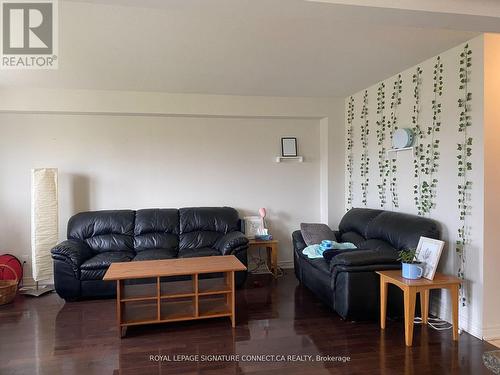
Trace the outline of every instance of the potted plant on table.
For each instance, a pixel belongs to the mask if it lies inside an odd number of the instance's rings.
[[[399,251],[399,256],[398,260],[402,262],[402,277],[409,279],[421,279],[424,270],[420,262],[416,260],[416,249],[407,249]]]

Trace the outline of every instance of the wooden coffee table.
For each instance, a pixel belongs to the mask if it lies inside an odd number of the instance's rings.
[[[234,277],[236,271],[243,271],[247,268],[234,255],[218,256],[130,262],[112,263],[102,280],[117,280],[117,318],[120,337],[124,336],[129,326],[221,317],[231,317],[232,327],[235,327],[235,284]],[[222,273],[223,277],[205,279],[199,278],[199,274]],[[180,281],[171,281],[172,277],[189,276],[190,280]],[[125,284],[126,280],[144,279],[145,283]],[[155,278],[155,282],[147,281]]]

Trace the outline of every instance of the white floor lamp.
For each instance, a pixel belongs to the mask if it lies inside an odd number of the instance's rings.
[[[54,168],[42,168],[38,169],[33,169],[31,175],[31,236],[32,258],[32,275],[35,282],[35,288],[22,288],[21,293],[35,296],[39,296],[53,290],[52,284],[53,282],[53,269],[50,251],[52,247],[56,245],[58,241],[58,171]],[[39,282],[45,282],[45,285],[39,286]]]

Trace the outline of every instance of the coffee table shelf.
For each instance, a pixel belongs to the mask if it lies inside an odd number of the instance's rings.
[[[130,301],[123,304],[122,313],[123,314],[122,321],[122,325],[132,325],[141,324],[146,321],[155,321],[157,318],[157,306],[156,301]]]
[[[231,287],[229,283],[223,278],[212,278],[208,279],[200,279],[198,285],[198,295],[203,295],[222,294],[231,293]]]
[[[212,295],[210,298],[199,298],[199,317],[218,317],[227,316],[231,315],[231,307],[229,306],[225,297],[219,297],[219,295],[214,299]]]
[[[181,299],[162,301],[160,308],[160,322],[166,322],[180,320],[185,320],[192,319],[196,317],[195,310],[195,302],[190,298],[188,299]]]
[[[140,284],[126,285],[124,286],[121,301],[123,302],[140,301],[149,300],[153,300],[157,298],[157,283],[148,283],[146,284]]]
[[[214,266],[214,257],[184,259],[180,260],[149,261],[137,262],[128,267],[123,263],[113,263],[103,279],[117,281],[117,314],[120,337],[124,336],[128,326],[160,323],[221,317],[230,317],[234,328],[235,324],[235,286],[234,275],[235,271],[245,270],[247,268],[233,256],[223,256],[216,260]],[[145,267],[143,272],[140,263],[150,263],[159,262],[150,265],[160,269],[156,276],[152,277],[150,269]],[[184,266],[184,274],[179,273],[176,268],[175,272],[167,272],[174,263],[178,266]],[[167,279],[172,276],[189,276],[190,280],[175,281]],[[199,276],[220,272],[224,277],[210,278],[204,278]],[[144,284],[129,284],[126,280],[148,279]],[[190,273],[190,267],[198,272]],[[160,267],[164,263],[165,271]],[[157,279],[151,283],[150,279]]]

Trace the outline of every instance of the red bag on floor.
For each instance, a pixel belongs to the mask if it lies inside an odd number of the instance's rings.
[[[0,280],[14,280],[17,278],[20,283],[23,278],[23,268],[22,264],[19,259],[12,255],[8,254],[3,254],[5,255],[0,255],[0,265],[4,264],[8,266],[15,271],[15,275],[8,267],[0,267]]]

